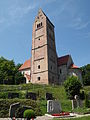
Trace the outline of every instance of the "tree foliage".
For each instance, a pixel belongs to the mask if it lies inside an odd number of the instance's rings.
[[[70,77],[68,77],[68,78],[64,83],[65,90],[68,97],[70,98],[74,98],[75,95],[79,95],[80,94],[80,90],[82,86],[82,85],[79,79],[77,78],[79,77],[72,76]]]
[[[86,85],[90,85],[90,64],[88,64],[82,67],[81,68],[82,72],[83,84]]]
[[[20,64],[16,65],[15,64],[13,60],[8,60],[3,57],[1,57],[0,60],[0,84],[15,84],[15,82],[16,84],[15,79],[17,79],[19,75],[19,79],[25,79],[23,76],[24,75],[20,75],[22,74],[18,72],[18,69],[21,65]],[[20,78],[20,77],[21,77],[22,78]]]
[[[26,79],[20,72],[17,72],[15,75],[15,84],[20,84],[25,83]]]

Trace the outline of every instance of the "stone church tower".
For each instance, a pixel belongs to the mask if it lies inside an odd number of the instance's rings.
[[[58,83],[57,70],[57,58],[55,42],[54,26],[42,10],[40,9],[38,12],[38,14],[35,19],[33,26],[32,37],[32,49],[31,66],[31,83],[48,84],[56,84]]]

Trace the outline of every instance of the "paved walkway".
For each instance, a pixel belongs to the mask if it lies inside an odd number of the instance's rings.
[[[47,116],[39,116],[34,120],[52,120],[52,118]],[[0,120],[13,120],[10,118],[0,118]],[[26,120],[24,119],[18,118],[15,120]]]
[[[52,117],[46,116],[39,116],[41,117],[37,117],[36,120],[52,120]]]
[[[39,116],[34,120],[53,120],[53,118],[49,116],[45,115],[46,116]],[[90,116],[90,114],[83,115],[79,115],[77,113],[75,117],[71,117],[74,118],[87,116]],[[0,118],[0,120],[13,120],[10,118]],[[23,120],[25,119],[17,118],[19,119],[15,119],[18,120]],[[61,119],[63,118],[58,118]],[[68,118],[70,118],[69,116]],[[64,119],[65,119],[65,118],[64,117]],[[67,118],[66,117],[66,119],[67,119]]]

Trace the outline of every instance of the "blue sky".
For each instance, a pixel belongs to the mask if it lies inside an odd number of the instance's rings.
[[[43,8],[42,9],[51,21],[55,26],[55,32],[56,44],[57,52],[58,56],[66,55],[67,54],[71,54],[75,64],[78,66],[82,66],[90,63],[90,0],[32,0],[0,0],[0,56],[2,56],[10,60],[13,59],[17,65],[17,63],[22,63],[26,60],[30,58],[31,54],[32,34],[32,26],[36,15],[37,15],[39,8]]]

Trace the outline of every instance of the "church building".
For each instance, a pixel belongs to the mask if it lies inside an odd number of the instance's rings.
[[[34,83],[41,84],[62,84],[67,77],[70,76],[75,75],[73,76],[78,76],[80,80],[82,79],[81,75],[81,71],[80,70],[74,63],[70,55],[67,55],[60,57],[59,58],[56,51],[55,38],[54,26],[49,19],[41,9],[38,12],[38,14],[35,19],[33,26],[32,35],[32,45],[31,58],[24,63],[19,69],[19,70],[26,78],[26,83],[28,83],[30,82],[34,84]]]

